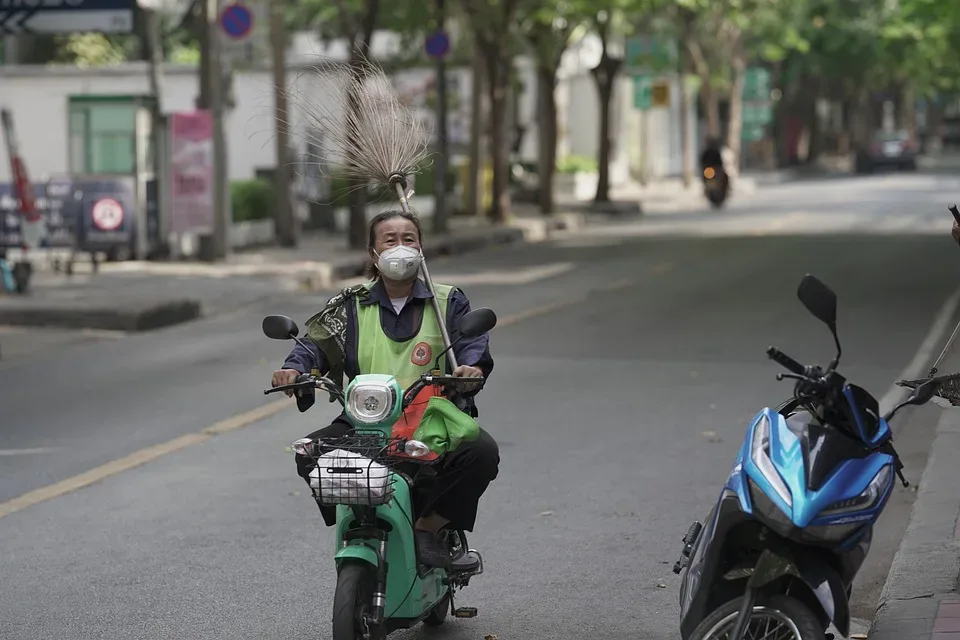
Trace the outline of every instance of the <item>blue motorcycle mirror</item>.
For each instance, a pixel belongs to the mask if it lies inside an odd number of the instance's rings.
[[[262,322],[262,330],[265,336],[272,339],[281,340],[287,340],[296,337],[299,333],[299,329],[296,323],[291,318],[281,315],[270,315],[265,317]]]
[[[835,357],[827,369],[832,371],[838,364],[842,351],[836,328],[837,310],[837,297],[834,291],[816,277],[807,273],[802,279],[797,290],[797,296],[810,313],[828,326],[834,339],[837,352]]]
[[[836,326],[837,306],[837,296],[829,287],[813,275],[807,274],[801,281],[797,291],[797,296],[811,314],[832,328]]]

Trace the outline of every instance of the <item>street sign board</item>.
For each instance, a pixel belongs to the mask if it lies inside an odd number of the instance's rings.
[[[670,85],[668,81],[659,80],[653,84],[651,90],[651,106],[655,108],[669,108],[670,104]]]
[[[241,68],[270,59],[271,53],[269,47],[269,17],[267,13],[269,6],[265,0],[238,0],[228,3],[221,9],[218,22],[224,54],[231,68]]]
[[[426,53],[433,58],[441,58],[446,56],[449,51],[450,45],[449,37],[444,31],[440,30],[431,34],[426,38],[425,45]]]
[[[639,110],[646,110],[651,108],[652,104],[652,89],[653,85],[652,78],[645,76],[636,76],[633,78],[634,96],[634,107]]]
[[[677,50],[676,43],[672,40],[660,37],[641,35],[627,37],[625,45],[625,52],[624,67],[626,72],[631,75],[670,70],[676,68],[677,56]]]
[[[238,3],[234,3],[225,6],[220,15],[220,25],[222,30],[227,37],[234,40],[241,40],[247,38],[253,29],[254,19],[252,12],[244,4]]]
[[[96,32],[108,34],[129,33],[133,32],[134,13],[136,6],[136,0],[0,0],[0,36],[23,34],[62,34],[86,32]]]
[[[743,119],[744,125],[757,125],[764,126],[772,121],[772,103],[768,101],[764,102],[746,102],[743,106]]]
[[[765,132],[765,126],[761,125],[748,125],[745,123],[742,129],[742,133],[741,138],[746,141],[755,142],[763,139]]]
[[[743,97],[746,100],[750,100],[765,101],[770,99],[770,73],[767,69],[760,67],[751,67],[746,70],[744,82]]]

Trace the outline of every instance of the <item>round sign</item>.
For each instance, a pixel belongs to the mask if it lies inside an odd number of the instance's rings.
[[[428,36],[425,43],[425,49],[428,55],[435,58],[443,57],[448,53],[450,46],[449,38],[445,32],[441,30],[433,33]]]
[[[105,198],[95,202],[92,208],[92,219],[97,228],[104,231],[113,231],[120,227],[123,222],[124,214],[122,205],[116,200],[109,198]]]
[[[225,7],[222,12],[220,18],[220,24],[222,29],[227,36],[236,39],[242,39],[248,37],[253,27],[253,17],[251,12],[245,5],[239,4],[230,4]]]

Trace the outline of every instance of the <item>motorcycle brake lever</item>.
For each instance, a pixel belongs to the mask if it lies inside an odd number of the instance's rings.
[[[793,379],[801,381],[807,381],[807,378],[796,374],[788,373],[778,373],[775,378],[779,381],[786,379]]]

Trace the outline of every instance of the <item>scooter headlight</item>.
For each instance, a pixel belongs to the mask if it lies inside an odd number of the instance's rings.
[[[769,456],[770,438],[770,432],[771,426],[768,418],[763,415],[755,428],[752,443],[751,458],[775,491],[788,507],[792,507],[792,497],[788,488],[774,466]]]
[[[819,517],[840,515],[864,510],[875,506],[886,492],[892,480],[893,474],[892,464],[887,464],[882,467],[871,481],[866,489],[856,497],[836,502],[820,512]]]
[[[353,386],[347,398],[346,407],[349,416],[359,423],[367,425],[374,425],[384,422],[393,412],[395,405],[398,400],[395,388],[387,384],[375,382],[359,383]]]

